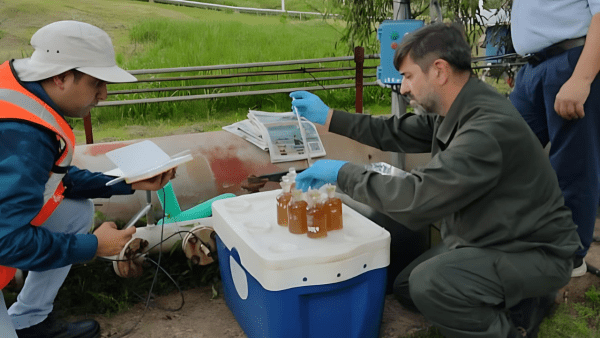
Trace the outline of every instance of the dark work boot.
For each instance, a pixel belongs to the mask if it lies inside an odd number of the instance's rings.
[[[556,292],[553,292],[545,296],[525,299],[509,310],[509,317],[517,333],[516,337],[536,338],[539,331],[539,326],[545,317],[552,315],[557,306],[555,302]]]
[[[526,330],[521,327],[517,328],[513,326],[512,324],[508,335],[507,338],[521,338],[526,337]]]
[[[96,338],[100,337],[100,326],[98,322],[94,320],[87,320],[71,323],[56,319],[55,315],[51,314],[44,321],[31,327],[18,330],[16,330],[17,336],[20,338]]]

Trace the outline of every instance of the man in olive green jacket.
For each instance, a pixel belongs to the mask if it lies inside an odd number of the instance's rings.
[[[327,126],[330,131],[382,150],[410,153],[432,152],[432,160],[424,166],[400,176],[384,175],[344,161],[320,160],[297,176],[296,184],[301,190],[333,182],[352,199],[366,204],[415,230],[442,219],[442,243],[421,255],[400,273],[394,282],[394,294],[406,308],[419,311],[447,337],[536,337],[539,324],[553,303],[556,292],[570,281],[573,255],[580,245],[570,210],[566,207],[554,172],[538,140],[510,102],[491,87],[472,76],[470,49],[459,26],[435,23],[407,35],[396,52],[394,64],[402,75],[401,93],[410,97],[413,104],[435,114],[407,114],[386,119],[331,110],[315,95],[305,92],[294,92],[292,105],[307,119]]]

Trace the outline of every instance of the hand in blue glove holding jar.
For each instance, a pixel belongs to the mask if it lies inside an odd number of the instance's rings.
[[[306,192],[310,188],[317,189],[326,184],[336,184],[339,171],[348,161],[332,160],[318,160],[310,167],[301,172],[296,178],[296,188]]]

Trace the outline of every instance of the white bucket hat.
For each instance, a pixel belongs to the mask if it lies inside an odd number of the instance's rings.
[[[75,69],[98,79],[111,83],[132,82],[138,81],[135,77],[116,65],[114,50],[110,37],[102,29],[86,23],[75,21],[57,21],[41,28],[31,37],[31,44],[35,50],[30,58],[13,60],[13,66],[21,81],[37,81],[49,78],[71,69]]]

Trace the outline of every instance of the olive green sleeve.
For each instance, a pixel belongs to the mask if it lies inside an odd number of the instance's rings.
[[[343,166],[338,175],[338,188],[355,200],[367,204],[410,228],[417,229],[458,211],[494,188],[500,178],[502,165],[502,152],[496,139],[488,134],[480,127],[465,128],[459,132],[446,150],[435,155],[426,166],[413,170],[405,177],[385,175],[366,170],[361,166],[349,163]]]
[[[431,145],[435,120],[434,116],[417,115],[410,113],[405,114],[400,117],[392,116],[393,117],[373,116],[366,114],[355,114],[334,110],[329,129],[329,131],[337,134],[342,135],[362,143],[384,151],[388,151],[408,153],[424,153],[431,152]]]

